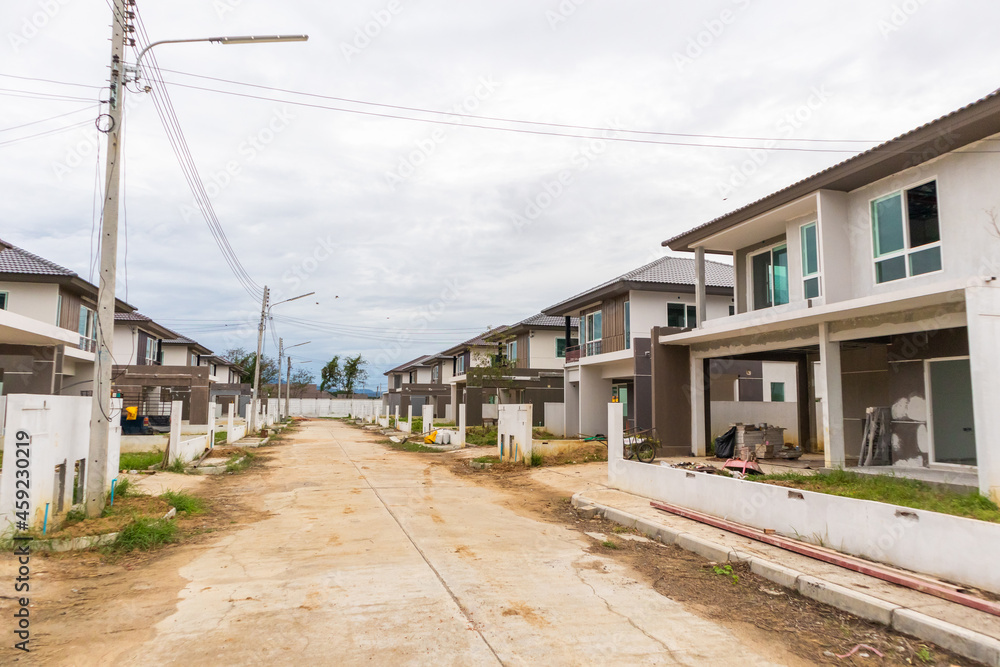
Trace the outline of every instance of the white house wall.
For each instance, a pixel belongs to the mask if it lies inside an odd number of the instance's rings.
[[[637,337],[648,337],[653,327],[662,327],[667,325],[667,304],[674,303],[695,306],[695,293],[658,292],[640,291],[632,290],[629,295],[631,324],[630,332],[633,339]],[[707,299],[706,320],[729,316],[729,307],[733,301],[731,296],[709,295]]]
[[[565,331],[537,330],[530,333],[529,346],[529,369],[562,369],[564,365],[564,358],[556,357],[556,338],[565,338]]]
[[[785,384],[785,402],[795,402],[797,398],[797,364],[789,362],[762,362],[763,390],[763,399],[766,403],[771,401],[771,383],[779,382]]]
[[[188,366],[190,359],[189,350],[188,346],[162,345],[163,355],[163,366]]]
[[[0,291],[8,292],[7,310],[14,313],[40,321],[58,326],[59,320],[57,312],[58,304],[58,284],[9,282],[0,282]]]

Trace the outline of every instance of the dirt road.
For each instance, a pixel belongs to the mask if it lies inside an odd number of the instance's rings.
[[[622,560],[604,555],[578,528],[538,519],[524,503],[537,502],[459,475],[433,457],[390,450],[369,434],[334,421],[312,421],[271,453],[266,470],[225,480],[228,490],[215,500],[240,508],[233,527],[214,526],[219,530],[139,561],[104,564],[97,556],[36,559],[33,641],[38,651],[26,657],[3,645],[0,662],[87,665],[328,665],[653,664],[720,665],[809,664],[779,644],[719,623],[659,593]],[[12,560],[0,562],[2,580],[11,580]]]

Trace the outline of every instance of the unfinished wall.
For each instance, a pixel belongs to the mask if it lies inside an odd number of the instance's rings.
[[[502,461],[522,462],[530,461],[533,440],[532,435],[532,406],[525,404],[520,405],[498,405],[498,455]]]
[[[763,402],[751,403],[745,402],[711,401],[711,436],[713,440],[725,432],[735,423],[752,424],[767,423],[784,428],[784,442],[793,445],[799,444],[798,414],[798,404],[793,402]]]
[[[682,346],[669,346],[654,344],[651,349],[653,429],[661,443],[661,455],[683,455],[691,452],[691,427],[692,413],[690,397],[690,383],[691,365],[689,348]],[[677,330],[657,327],[653,329],[652,338],[657,341],[660,335]]]

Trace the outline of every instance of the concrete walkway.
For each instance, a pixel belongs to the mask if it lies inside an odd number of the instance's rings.
[[[755,572],[778,584],[793,588],[810,597],[933,643],[985,664],[1000,666],[1000,617],[995,616],[872,577],[759,542],[688,519],[651,508],[649,499],[606,487],[606,464],[589,464],[585,466],[543,469],[532,472],[533,478],[561,491],[575,494],[575,505],[597,505],[605,517],[631,526],[640,521],[647,530],[657,530],[665,542],[674,543],[716,561],[749,560]]]
[[[155,625],[155,637],[118,658],[119,664],[338,664],[488,665],[499,664],[615,664],[760,665],[786,663],[782,650],[748,646],[733,634],[634,580],[622,565],[588,552],[589,542],[577,531],[527,518],[507,507],[498,491],[470,484],[421,456],[388,450],[367,434],[335,422],[310,422],[273,456],[274,471],[257,490],[261,506],[273,515],[201,547],[179,573],[187,582],[174,612]]]

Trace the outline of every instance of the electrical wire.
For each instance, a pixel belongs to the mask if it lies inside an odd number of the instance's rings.
[[[199,173],[165,85],[159,73],[159,66],[154,51],[149,51],[147,60],[151,83],[151,96],[158,115],[166,131],[171,147],[194,196],[196,206],[202,215],[228,266],[245,291],[255,300],[260,300],[263,296],[263,290],[253,279],[243,266],[232,247],[216,214]],[[145,45],[151,43],[137,6],[135,9],[135,18],[138,37],[137,41]]]
[[[15,75],[3,73],[0,73],[0,77],[11,78],[22,80],[32,81],[79,87],[98,89],[105,87],[106,86],[100,85],[84,84],[78,83],[59,81],[48,79]]]
[[[93,105],[91,105],[77,110],[38,120],[16,126],[0,129],[0,133],[11,131],[38,124],[44,123],[49,121],[83,112],[84,111],[90,111],[93,109]]]
[[[93,102],[93,98],[65,95],[53,93],[47,93],[35,91],[5,88],[0,88],[0,95],[15,97],[26,97],[30,99],[38,99],[58,101],[70,101]]]
[[[13,139],[0,142],[0,147],[15,144],[33,139],[59,134],[83,127],[92,124],[93,120],[87,120],[75,123],[71,125]]]
[[[191,73],[175,70],[163,69],[162,71],[207,80],[328,100],[407,111],[442,115],[484,121],[491,121],[601,132],[615,132],[619,133],[691,138],[756,141],[784,141],[802,143],[848,143],[877,144],[885,140],[849,139],[821,139],[747,136],[668,132],[580,125],[486,116],[391,104],[305,92]],[[168,81],[172,85],[186,86],[184,84]],[[226,92],[212,89],[216,92]]]

